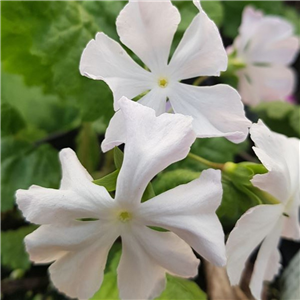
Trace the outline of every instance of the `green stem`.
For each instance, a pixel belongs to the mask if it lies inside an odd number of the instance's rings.
[[[208,78],[208,76],[201,76],[197,78],[193,83],[194,86],[199,86],[202,82]]]
[[[224,164],[216,163],[212,162],[201,157],[192,153],[189,153],[188,156],[190,158],[207,166],[211,167],[215,169],[218,169],[223,170]]]

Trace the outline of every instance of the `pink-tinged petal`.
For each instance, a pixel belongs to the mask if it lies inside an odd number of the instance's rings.
[[[101,144],[101,148],[104,153],[119,145],[126,142],[126,129],[124,117],[120,110],[115,113],[110,122],[105,134],[105,138]],[[149,107],[155,110],[157,116],[165,112],[166,110],[166,99],[167,97],[165,92],[160,88],[155,88],[151,90],[137,102],[145,106]]]
[[[270,43],[256,45],[256,49],[251,49],[251,53],[249,53],[248,57],[248,61],[251,61],[253,63],[266,63],[282,65],[287,65],[293,63],[297,56],[299,49],[299,38],[295,36],[291,36],[282,40],[277,40]]]
[[[106,218],[107,212],[115,203],[105,188],[97,185],[91,182],[91,177],[83,167],[78,160],[75,153],[70,149],[63,149],[60,153],[60,158],[62,166],[62,174],[61,190],[47,188],[43,188],[38,186],[32,186],[27,190],[20,189],[16,193],[16,200],[19,208],[22,212],[24,216],[28,221],[38,224],[46,224],[78,219],[83,218],[97,218],[101,217]]]
[[[234,44],[240,56],[250,63],[267,63],[284,65],[288,65],[294,61],[299,50],[299,38],[294,36],[294,29],[292,24],[280,17],[276,16],[264,16],[261,11],[253,9],[253,8],[249,6],[244,9],[242,20],[242,23],[239,29],[239,35]]]
[[[245,264],[248,258],[253,251],[274,228],[276,224],[281,217],[284,211],[284,207],[281,203],[276,205],[259,205],[248,210],[237,222],[236,226],[230,234],[226,244],[227,258],[227,271],[231,284],[235,285],[239,284]]]
[[[173,88],[169,94],[169,98],[175,113],[180,113],[194,117],[193,127],[198,137],[225,137],[229,140],[235,143],[239,143],[245,140],[248,134],[248,128],[250,127],[251,123],[245,116],[244,108],[239,95],[236,90],[227,85],[220,84],[210,87],[199,87],[178,83],[173,85]]]
[[[152,109],[127,99],[124,96],[119,102],[125,120],[126,132],[127,132],[123,164],[118,177],[116,192],[116,200],[124,206],[130,207],[138,204],[147,185],[154,176],[172,163],[182,159],[188,154],[191,145],[195,139],[195,134],[192,129],[192,118],[177,114],[163,114],[157,117],[155,115],[155,111]]]
[[[253,296],[257,299],[261,298],[263,287],[263,281],[272,281],[275,275],[277,275],[280,270],[281,265],[280,262],[280,254],[277,248],[279,243],[280,237],[281,232],[283,224],[283,215],[275,225],[271,233],[266,237],[261,246],[255,263],[249,287]]]
[[[180,80],[200,76],[219,76],[221,71],[225,71],[227,68],[227,63],[228,61],[226,51],[225,51],[221,37],[217,27],[213,21],[212,22],[199,5],[199,14],[195,17],[190,25],[185,32],[182,39],[173,56],[170,63],[170,72],[174,78]]]
[[[299,197],[299,191],[298,187],[299,183],[299,173],[300,157],[299,159],[300,140],[293,138],[287,138],[286,136],[270,131],[266,125],[260,120],[257,124],[253,124],[250,130],[251,138],[255,142],[255,147],[253,149],[260,160],[268,170],[268,173],[260,175],[255,175],[252,181],[253,184],[261,189],[266,191],[282,202],[291,201],[295,196],[295,198]],[[296,199],[295,201],[299,204],[299,200]]]
[[[136,225],[133,229],[133,233],[136,237],[140,244],[150,257],[152,257],[155,262],[162,267],[168,272],[176,276],[184,277],[188,278],[197,276],[198,271],[199,261],[194,254],[190,246],[180,238],[173,233],[169,232],[159,232],[151,229],[144,226],[143,227],[139,226],[138,228]]]
[[[122,96],[127,96],[128,98],[132,98],[151,88],[153,84],[152,74],[148,72],[135,63],[122,47],[116,42],[103,33],[97,33],[96,38],[90,41],[87,45],[82,54],[80,64],[80,70],[81,74],[95,80],[104,80],[109,86],[113,92],[115,101],[114,103],[115,109],[118,109],[117,102]],[[101,100],[101,95],[99,95],[99,100]]]
[[[286,65],[291,63],[294,61],[299,50],[299,38],[293,35],[294,29],[292,24],[279,17],[271,16],[265,16],[261,20],[259,25],[253,33],[253,35],[249,41],[249,45],[245,51],[245,55],[247,55],[247,61],[254,63],[268,63]]]
[[[244,8],[242,16],[242,20],[241,24],[239,28],[239,36],[235,39],[234,43],[235,47],[240,55],[243,54],[249,45],[248,43],[253,37],[254,35],[254,39],[256,33],[263,21],[264,17],[264,16],[263,12],[259,10],[255,10],[252,6],[248,6]]]
[[[148,254],[137,238],[131,233],[122,234],[122,253],[120,262],[118,268],[118,283],[119,295],[121,299],[152,299],[158,297],[165,288],[166,283],[165,274],[165,270],[155,262],[155,260],[150,256]]]
[[[258,89],[251,81],[246,69],[240,71],[238,71],[237,74],[239,80],[238,83],[238,90],[241,96],[242,101],[243,103],[253,107],[259,104],[259,103],[264,100],[262,99]]]
[[[173,189],[161,194],[150,200],[142,204],[138,218],[146,225],[151,226],[158,226],[170,230],[176,234],[191,246],[204,258],[217,265],[225,265],[226,260],[223,229],[218,218],[215,213],[216,210],[220,204],[222,196],[221,176],[220,171],[214,170],[207,170],[202,172],[201,177],[185,185],[181,185]]]
[[[296,79],[295,74],[292,69],[286,67],[280,66],[276,66],[264,67],[260,66],[248,65],[246,69],[238,73],[241,81],[239,85],[239,90],[241,94],[243,102],[246,104],[253,106],[257,104],[262,101],[268,101],[283,100],[292,93],[295,87]]]
[[[169,1],[145,2],[147,1],[130,1],[123,9],[120,13],[116,21],[118,34],[119,34],[121,42],[133,51],[150,69],[153,73],[159,73],[163,71],[167,65],[171,44],[178,25],[180,21],[180,15],[176,7]]]
[[[250,6],[248,6],[244,8],[242,16],[242,22],[240,27],[239,28],[239,32],[241,36],[247,36],[249,39],[249,36],[253,34],[253,29],[254,31],[257,27],[257,26],[263,17],[263,13],[261,11],[257,10]]]

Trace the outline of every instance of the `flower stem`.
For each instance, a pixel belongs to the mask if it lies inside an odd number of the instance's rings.
[[[199,86],[202,82],[208,78],[208,76],[201,76],[197,78],[193,83],[194,86]]]
[[[215,169],[218,169],[223,170],[224,164],[219,163],[215,163],[205,159],[199,156],[192,153],[189,153],[188,156],[190,158],[207,166],[211,167]]]

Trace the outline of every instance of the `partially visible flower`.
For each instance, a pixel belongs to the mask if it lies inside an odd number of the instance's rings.
[[[253,185],[270,194],[279,200],[278,204],[270,205],[260,205],[250,209],[242,216],[229,236],[227,243],[227,259],[228,257],[227,269],[231,284],[235,285],[239,283],[246,261],[255,248],[262,242],[255,264],[250,284],[250,288],[253,295],[256,299],[260,299],[263,285],[263,281],[271,281],[280,269],[280,254],[278,248],[280,237],[288,238],[300,241],[299,212],[300,199],[299,178],[300,166],[299,157],[300,143],[299,139],[293,138],[287,138],[286,136],[270,131],[260,120],[258,124],[254,124],[250,130],[252,139],[255,143],[254,151],[267,169],[268,173],[254,176],[252,180]]]
[[[153,108],[158,116],[166,111],[166,100],[168,99],[174,112],[194,117],[193,126],[198,137],[217,137],[224,136],[231,141],[238,143],[246,138],[251,122],[246,118],[240,97],[236,90],[227,85],[221,84],[210,87],[201,87],[189,85],[179,82],[182,80],[199,76],[217,76],[227,68],[227,56],[217,27],[208,17],[201,7],[199,1],[193,1],[199,11],[185,32],[182,39],[170,61],[168,62],[171,44],[178,25],[180,21],[180,15],[177,9],[169,0],[163,1],[130,1],[119,14],[116,23],[121,42],[135,53],[149,69],[149,72],[135,63],[122,47],[116,42],[103,33],[98,33],[95,39],[89,42],[82,55],[80,65],[81,74],[93,79],[105,81],[113,91],[114,97],[114,109],[118,110],[118,101],[120,97],[125,96],[131,99],[143,93],[149,91],[138,102],[144,105]],[[106,151],[125,141],[122,113],[117,113],[111,121],[102,149]]]
[[[169,165],[185,157],[195,139],[195,135],[192,129],[192,118],[181,115],[163,114],[157,117],[152,109],[122,97],[119,102],[120,110],[124,116],[126,129],[129,133],[126,142],[122,167],[118,176],[115,199],[111,197],[104,187],[94,184],[91,177],[79,162],[74,152],[70,149],[65,149],[60,152],[63,176],[59,190],[33,186],[28,190],[17,190],[17,203],[28,221],[41,225],[38,229],[24,239],[31,260],[37,263],[47,263],[54,262],[50,267],[50,276],[55,286],[70,297],[89,299],[100,288],[103,278],[103,274],[109,250],[116,239],[121,235],[122,243],[122,254],[118,269],[118,286],[121,299],[145,299],[157,297],[165,287],[165,272],[183,277],[194,277],[197,273],[199,261],[194,255],[190,246],[208,260],[218,265],[224,265],[226,257],[223,230],[215,212],[221,201],[222,189],[219,171],[211,170],[203,171],[201,177],[187,184],[178,186],[141,204],[141,198],[150,180],[159,172]],[[164,228],[171,232],[160,232],[149,228],[149,225]]]
[[[244,10],[238,36],[235,40],[233,45],[228,48],[228,53],[235,57],[233,58],[246,66],[236,72],[239,78],[239,84],[238,89],[242,97],[242,101],[246,104],[253,106],[263,101],[284,100],[286,96],[292,93],[295,87],[296,77],[292,69],[288,67],[295,59],[299,50],[299,38],[294,35],[294,29],[291,23],[278,16],[264,16],[262,12],[254,9],[248,5]]]
[[[295,95],[291,94],[292,95],[288,95],[285,99],[285,101],[290,103],[293,104],[297,104],[297,99]]]

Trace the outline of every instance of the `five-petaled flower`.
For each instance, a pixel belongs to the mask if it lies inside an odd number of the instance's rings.
[[[130,1],[119,14],[116,23],[121,42],[135,53],[150,70],[144,69],[133,60],[120,45],[103,33],[98,33],[95,39],[89,42],[82,55],[80,65],[80,72],[87,77],[98,80],[104,80],[114,93],[114,109],[118,110],[118,101],[120,97],[125,96],[131,99],[143,93],[149,91],[138,101],[144,105],[153,108],[158,116],[165,112],[167,98],[174,112],[194,117],[193,127],[198,137],[218,137],[223,136],[232,141],[238,143],[246,138],[251,123],[245,116],[240,96],[234,89],[227,85],[221,84],[209,87],[201,87],[185,84],[179,81],[199,76],[217,76],[227,68],[227,56],[217,27],[208,17],[201,7],[199,1],[193,1],[199,11],[185,32],[169,63],[168,62],[171,44],[178,25],[180,21],[180,15],[176,7],[169,0],[155,2],[139,1]],[[102,150],[106,151],[125,141],[126,137],[124,130],[122,114],[117,112],[112,119],[106,133],[106,137],[102,145]]]
[[[195,139],[195,134],[192,129],[192,118],[181,115],[163,114],[156,118],[154,110],[122,97],[118,104],[123,115],[126,129],[129,133],[125,146],[123,163],[117,181],[115,200],[111,197],[104,187],[94,184],[91,177],[79,162],[74,152],[70,149],[65,149],[60,152],[63,176],[59,190],[33,186],[26,190],[17,190],[17,203],[28,221],[42,225],[24,239],[31,260],[37,263],[55,262],[50,266],[50,276],[55,286],[61,291],[72,297],[88,300],[100,287],[109,250],[116,239],[121,235],[122,243],[122,254],[118,269],[118,286],[121,299],[145,299],[157,297],[165,288],[165,272],[184,277],[193,277],[197,275],[199,261],[195,256],[190,246],[210,262],[223,266],[226,262],[224,238],[222,227],[215,212],[223,197],[219,170],[203,170],[201,177],[187,184],[178,186],[141,204],[141,199],[147,185],[156,174],[172,163],[184,158]],[[149,226],[164,228],[171,231],[165,233],[153,230]]]
[[[300,160],[299,155],[300,143],[299,139],[293,138],[288,138],[285,136],[271,131],[260,121],[252,126],[250,131],[252,139],[255,143],[254,151],[267,169],[268,173],[260,175],[255,175],[252,180],[253,185],[267,192],[279,200],[278,204],[270,205],[260,205],[250,209],[242,216],[229,236],[226,247],[228,260],[227,269],[230,280],[232,284],[238,284],[247,259],[256,247],[262,242],[255,264],[250,284],[250,288],[253,295],[256,299],[260,299],[263,285],[263,281],[271,281],[280,269],[280,254],[278,248],[279,241],[281,236],[288,239],[300,240],[299,213],[300,197],[299,180]]]
[[[246,66],[236,73],[239,78],[239,84],[238,89],[242,97],[243,102],[253,106],[263,101],[283,100],[293,92],[295,85],[296,77],[292,69],[288,67],[295,59],[299,50],[299,37],[295,36],[292,24],[280,17],[276,16],[264,16],[262,12],[258,10],[254,10],[250,5],[244,9],[242,17],[242,23],[239,29],[239,35],[235,40],[233,45],[228,48],[228,53],[235,51],[236,58],[242,62]]]

